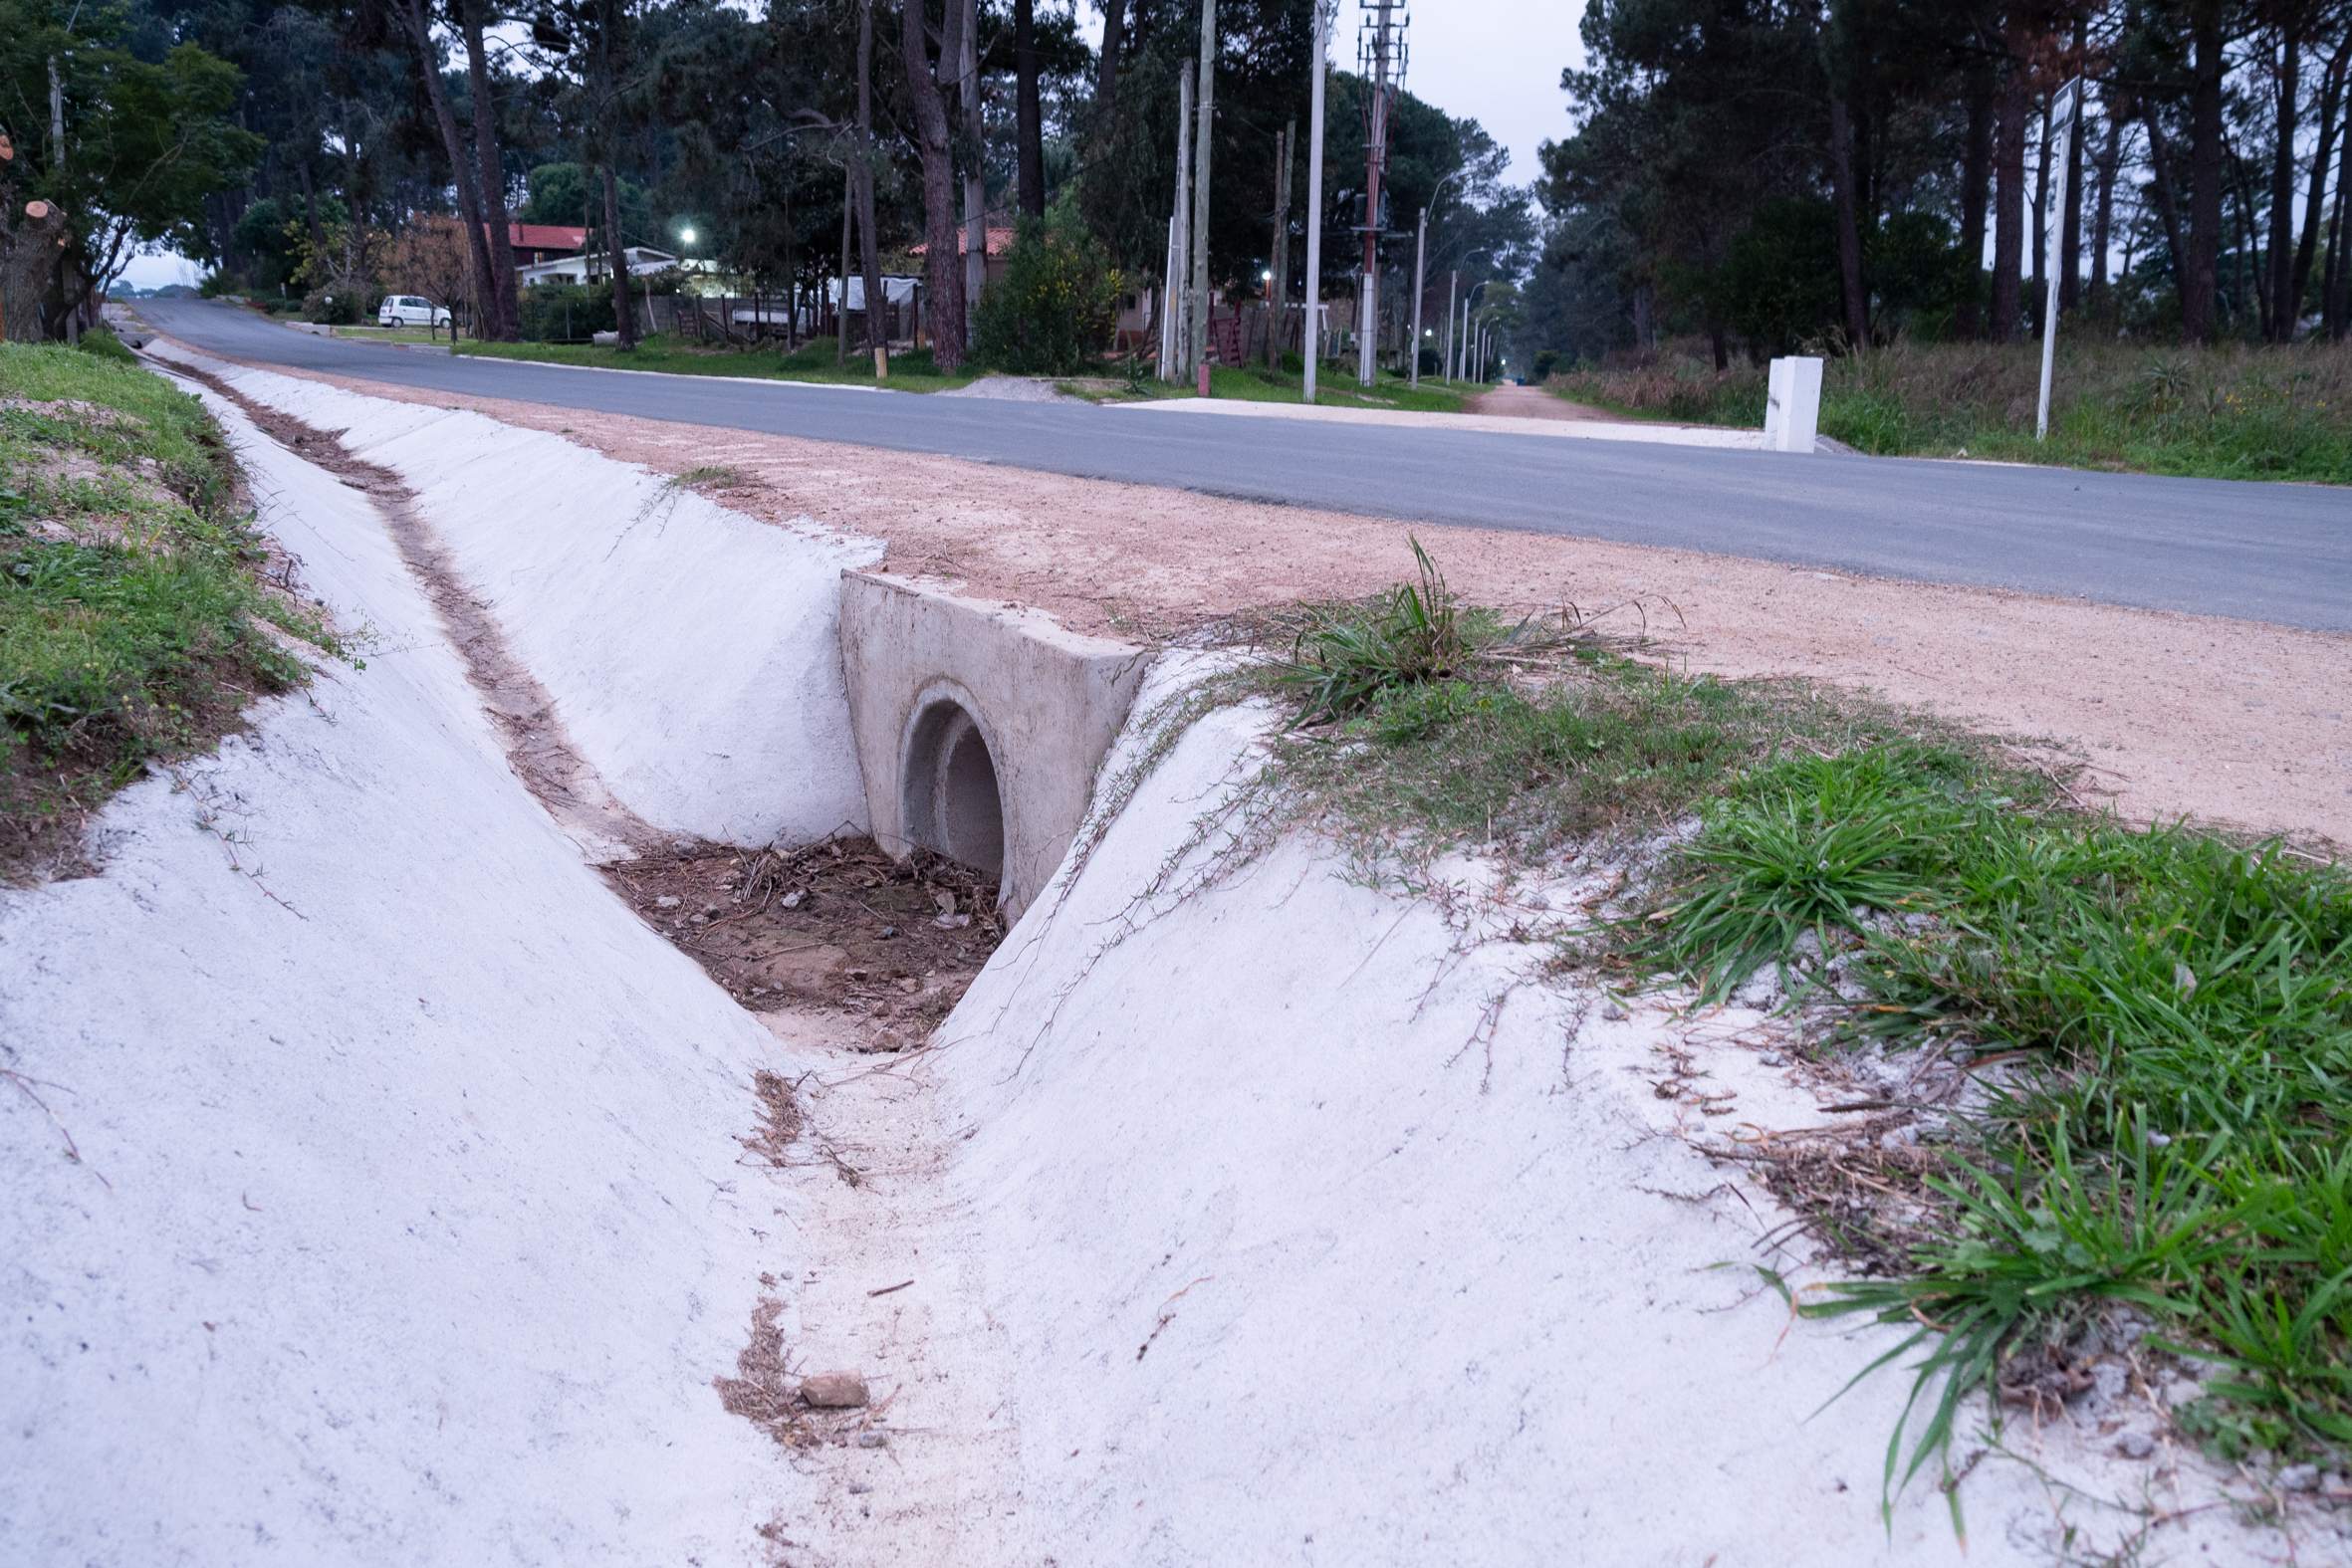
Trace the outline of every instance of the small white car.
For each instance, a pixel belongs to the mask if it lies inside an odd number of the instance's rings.
[[[379,309],[378,325],[385,328],[418,326],[449,327],[453,320],[448,308],[437,308],[421,297],[394,295],[384,297]]]

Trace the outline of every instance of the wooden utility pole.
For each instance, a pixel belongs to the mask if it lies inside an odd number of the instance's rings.
[[[1399,0],[1376,0],[1373,19],[1360,48],[1364,61],[1366,175],[1359,321],[1358,383],[1370,385],[1376,377],[1378,342],[1378,237],[1382,224],[1383,182],[1388,150],[1389,114],[1401,76]]]
[[[1279,370],[1281,363],[1281,329],[1287,310],[1288,216],[1291,203],[1291,166],[1295,148],[1295,117],[1278,134],[1277,154],[1276,203],[1272,255],[1272,283],[1269,293],[1269,318],[1267,359],[1269,370]]]

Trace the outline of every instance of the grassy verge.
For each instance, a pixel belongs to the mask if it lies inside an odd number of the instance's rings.
[[[1819,430],[1870,454],[1976,458],[2202,477],[2352,483],[2352,343],[2193,348],[2139,346],[2061,337],[2057,348],[2049,439],[2035,440],[2039,345],[1899,344],[1826,361]],[[1697,354],[1663,350],[1632,367],[1582,369],[1551,377],[1546,386],[1559,395],[1644,417],[1752,427],[1762,424],[1765,370],[1743,363],[1721,374]]]
[[[786,380],[826,384],[882,385],[897,391],[928,392],[963,387],[984,372],[976,369],[943,375],[934,370],[928,348],[892,357],[887,378],[877,384],[870,356],[850,355],[845,365],[836,365],[833,338],[814,339],[791,354],[772,347],[718,348],[658,334],[641,341],[636,350],[625,353],[613,345],[460,342],[455,352],[477,356],[674,373]]]
[[[334,336],[369,341],[409,343],[447,347],[452,346],[453,335],[445,328],[430,333],[422,327],[405,327],[349,326],[333,328]]]
[[[1718,1002],[1762,968],[1777,967],[1814,1049],[1897,1052],[1912,1083],[1940,1075],[1934,1139],[1886,1156],[1835,1208],[1789,1169],[1771,1184],[1864,1273],[1806,1311],[1865,1314],[1910,1331],[1915,1410],[1890,1449],[1890,1483],[1944,1453],[1961,1399],[1984,1391],[1994,1408],[2068,1390],[2084,1344],[2121,1307],[2153,1323],[2155,1345],[2206,1364],[2205,1394],[2175,1418],[2214,1451],[2339,1461],[2352,1445],[2352,877],[2275,844],[2248,845],[2178,826],[2142,829],[2079,808],[2056,780],[1997,741],[1808,683],[1686,679],[1573,621],[1518,622],[1456,603],[1424,557],[1422,578],[1367,603],[1316,608],[1261,637],[1291,655],[1250,680],[1293,712],[1252,791],[1270,823],[1313,826],[1396,886],[1449,850],[1472,848],[1512,869],[1542,869],[1606,845],[1637,870],[1617,917],[1565,939],[1563,965]]]
[[[1426,379],[1418,390],[1386,371],[1372,388],[1358,387],[1352,370],[1332,364],[1318,376],[1317,406],[1396,409],[1424,412],[1461,412],[1467,399],[1485,388],[1448,388]],[[1211,396],[1215,398],[1294,403],[1303,400],[1303,374],[1295,355],[1288,355],[1283,369],[1270,369],[1263,364],[1211,367]],[[1096,401],[1156,400],[1197,396],[1192,384],[1163,382],[1149,377],[1133,383],[1096,380],[1064,383],[1067,390]]]
[[[338,646],[321,621],[259,579],[267,553],[240,505],[234,463],[202,404],[146,371],[100,351],[0,344],[0,876],[13,881],[75,866],[81,822],[149,761],[187,755],[237,727],[240,708],[256,694],[286,690],[306,679],[305,662],[268,630],[272,626],[332,653]]]

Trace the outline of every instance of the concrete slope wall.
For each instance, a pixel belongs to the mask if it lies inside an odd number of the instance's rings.
[[[29,1565],[413,1565],[729,1563],[761,1560],[755,1526],[806,1501],[771,1442],[721,1408],[710,1379],[734,1371],[764,1269],[789,1276],[798,1256],[734,1139],[756,1124],[747,1079],[773,1046],[766,1032],[610,895],[510,773],[455,657],[365,501],[241,427],[267,525],[308,560],[308,575],[339,613],[379,633],[364,670],[331,669],[310,693],[259,705],[254,730],[169,780],[139,782],[102,814],[103,876],[0,894],[0,1064],[48,1103],[55,1122],[12,1080],[0,1090],[0,1559]]]
[[[551,434],[504,425],[477,414],[365,397],[310,381],[208,361],[207,366],[250,397],[342,436],[354,455],[394,470],[417,492],[417,509],[505,631],[510,647],[555,699],[575,742],[617,799],[658,828],[744,844],[807,840],[867,825],[837,647],[839,571],[879,561],[880,543],[817,530],[786,531],[731,512],[640,467],[616,462]]]
[[[995,1260],[987,1310],[1010,1334],[1028,1492],[1059,1561],[1126,1564],[1956,1564],[1963,1560],[1939,1491],[1915,1484],[1882,1526],[1878,1478],[1906,1380],[1882,1376],[1813,1415],[1891,1339],[1799,1323],[1747,1266],[1759,1225],[1720,1191],[1728,1176],[1657,1130],[1656,1061],[1635,1026],[1585,1018],[1579,997],[1512,984],[1537,952],[1508,944],[1461,954],[1433,909],[1354,886],[1310,844],[1292,839],[1228,883],[1173,900],[1141,896],[1221,798],[1265,720],[1230,710],[1199,723],[1140,789],[1074,883],[1048,889],[947,1023],[938,1058],[975,1122],[956,1171]],[[2020,1468],[1985,1463],[1968,1490],[1975,1565],[2047,1561],[2052,1505]],[[1157,674],[1135,704],[1146,714],[1167,687]],[[1104,771],[1112,777],[1135,752],[1131,733]]]

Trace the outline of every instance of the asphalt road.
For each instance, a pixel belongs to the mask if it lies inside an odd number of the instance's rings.
[[[139,301],[148,324],[191,345],[233,357],[447,392],[963,458],[1014,467],[1438,525],[1497,528],[1699,551],[1918,580],[1991,586],[2336,631],[2352,631],[2352,491],[2326,487],[2133,476],[2024,466],[1776,454],[1607,441],[1273,419],[1218,418],[707,377],[619,373],[418,352],[298,333],[233,307],[191,301]]]

